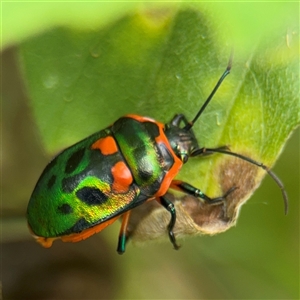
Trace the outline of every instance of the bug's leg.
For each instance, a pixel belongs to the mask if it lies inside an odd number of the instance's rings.
[[[226,204],[226,197],[235,190],[238,188],[236,187],[232,187],[223,195],[215,198],[211,198],[206,195],[199,189],[185,182],[178,180],[173,180],[170,186],[170,188],[177,190],[204,200],[206,202],[205,203],[213,205],[220,204]]]
[[[165,208],[170,212],[171,216],[171,218],[167,228],[168,228],[168,232],[169,238],[175,250],[177,250],[181,247],[176,243],[176,239],[173,230],[174,227],[176,222],[176,210],[174,204],[164,196],[157,198],[157,201]]]
[[[119,234],[118,242],[117,251],[119,254],[123,254],[125,252],[126,244],[128,237],[127,232],[127,228],[130,216],[131,211],[126,211],[122,216],[122,222]]]
[[[181,121],[182,122],[184,123],[184,125],[188,124],[188,122],[186,118],[183,114],[176,114],[172,120],[171,119],[171,124],[177,127],[179,127]]]
[[[193,151],[190,156],[192,157],[195,156],[207,155],[215,153],[219,153],[229,155],[234,157],[239,158],[249,163],[261,168],[267,172],[272,178],[278,186],[280,188],[284,202],[285,214],[287,214],[288,210],[288,196],[283,184],[276,174],[269,169],[266,165],[251,158],[238,153],[232,152],[230,151],[229,147],[225,146],[221,146],[223,147],[213,148],[199,148]]]

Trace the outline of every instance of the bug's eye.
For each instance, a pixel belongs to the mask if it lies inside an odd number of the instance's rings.
[[[183,154],[181,154],[181,159],[183,163],[186,163],[188,161],[188,157],[190,157],[185,153]]]

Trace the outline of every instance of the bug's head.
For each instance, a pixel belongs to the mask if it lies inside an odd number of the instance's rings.
[[[192,121],[188,122],[184,115],[180,114],[175,116],[170,123],[166,124],[165,133],[173,150],[177,156],[181,159],[183,163],[186,163],[189,157],[195,152],[200,149],[196,138],[192,129],[193,126],[205,109],[211,100],[225,78],[230,72],[231,67],[232,63],[232,54],[226,69],[220,78],[212,91]],[[180,125],[183,123],[183,126]]]
[[[176,115],[170,124],[166,124],[165,133],[173,150],[177,156],[181,159],[183,163],[186,163],[188,159],[193,151],[199,148],[197,140],[192,129],[187,130],[183,127],[180,127],[180,122],[185,120],[184,115]]]

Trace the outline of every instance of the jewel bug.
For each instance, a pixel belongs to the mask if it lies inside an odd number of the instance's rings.
[[[176,211],[173,203],[165,195],[170,188],[196,197],[210,205],[217,205],[226,203],[226,197],[238,187],[233,186],[221,196],[215,198],[211,198],[203,193],[200,189],[175,178],[182,166],[191,158],[214,153],[219,153],[233,156],[264,169],[273,179],[282,191],[286,213],[288,206],[287,194],[281,181],[267,166],[250,158],[231,151],[225,146],[214,148],[200,148],[192,127],[199,118],[225,78],[231,72],[231,57],[226,69],[219,79],[213,90],[199,110],[193,120],[189,122],[183,114],[178,114],[167,124],[160,123],[150,118],[136,115],[127,115],[120,118],[107,128],[93,134],[63,151],[48,164],[37,182],[29,202],[27,210],[28,225],[33,235],[40,244],[47,248],[51,246],[54,240],[59,239],[65,242],[79,242],[100,231],[122,216],[122,222],[118,242],[117,252],[121,254],[125,252],[126,243],[128,239],[127,228],[131,210],[147,201],[156,200],[170,213],[170,221],[167,228],[169,238],[174,248],[179,249],[173,230],[176,222]]]

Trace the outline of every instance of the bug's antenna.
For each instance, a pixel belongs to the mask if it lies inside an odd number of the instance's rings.
[[[192,121],[185,125],[184,129],[189,130],[193,127],[194,124],[198,119],[205,109],[222,83],[225,78],[230,72],[232,66],[233,52],[232,50],[226,69],[218,81],[211,93],[198,112]]]
[[[285,214],[289,213],[288,212],[288,198],[287,193],[281,180],[277,177],[275,173],[270,170],[267,166],[248,157],[234,152],[232,152],[221,147],[222,148],[217,148],[213,149],[205,148],[205,153],[215,153],[215,152],[229,155],[240,158],[240,159],[244,160],[261,168],[265,170],[272,178],[276,183],[281,190],[283,199],[284,201]]]

